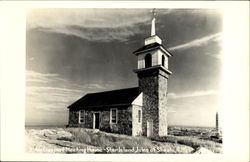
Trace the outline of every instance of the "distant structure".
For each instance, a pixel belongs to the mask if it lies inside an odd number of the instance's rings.
[[[166,136],[168,133],[167,110],[167,102],[168,80],[169,76],[172,72],[168,70],[168,59],[173,55],[162,45],[162,41],[156,34],[155,28],[156,14],[154,9],[151,24],[151,35],[144,40],[144,46],[133,52],[133,54],[137,56],[137,69],[133,70],[137,74],[139,87],[124,89],[88,94],[84,96],[80,99],[68,106],[69,112],[69,127],[82,127],[94,129],[99,129],[104,131],[125,134],[134,136],[143,135],[148,137],[157,136]]]
[[[219,114],[220,113],[216,112],[216,134],[217,138],[220,138],[221,136],[221,131],[220,133],[221,129],[220,131],[219,118]]]
[[[219,121],[218,112],[216,112],[216,131],[219,132]]]

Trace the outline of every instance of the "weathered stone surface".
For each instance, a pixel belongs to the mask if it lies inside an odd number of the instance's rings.
[[[78,126],[78,124],[79,112],[77,111],[69,110],[69,125],[70,127],[74,127]]]
[[[110,132],[122,134],[132,135],[132,112],[131,107],[119,107],[118,109],[117,107],[118,113],[118,119],[117,123],[110,123],[110,109],[112,108],[104,108],[94,109],[89,109],[85,110],[84,119],[84,123],[79,124],[78,120],[79,116],[79,111],[71,111],[70,109],[69,116],[69,126],[72,127],[83,127],[93,129],[93,114],[96,113],[100,113],[100,116],[99,129],[108,132]]]
[[[83,127],[88,128],[93,128],[93,112],[86,110],[85,111],[85,118],[84,122]]]
[[[111,130],[111,132],[122,134],[132,135],[132,114],[131,107],[127,107],[129,108],[118,109],[118,120],[117,124],[110,124]]]
[[[160,136],[167,135],[167,82],[168,74],[163,71],[159,68],[143,71],[138,72],[139,83],[139,87],[140,89],[143,93],[143,120],[142,125],[143,135],[147,135],[147,121],[152,121],[153,123],[153,136]]]
[[[158,81],[159,87],[158,91],[159,99],[159,136],[166,136],[168,134],[168,130],[167,113],[167,82],[167,78],[163,75],[159,75]]]

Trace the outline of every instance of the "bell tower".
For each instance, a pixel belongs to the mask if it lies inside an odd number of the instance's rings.
[[[153,13],[151,25],[151,36],[147,37],[144,41],[144,46],[133,52],[137,56],[138,60],[138,65],[134,72],[137,73],[139,84],[139,88],[142,93],[143,91],[143,97],[142,120],[142,127],[143,135],[146,135],[147,137],[158,136],[163,136],[167,135],[168,131],[167,116],[167,96],[168,88],[167,90],[168,80],[169,76],[172,72],[168,70],[168,59],[172,56],[170,52],[167,51],[162,44],[162,40],[156,35],[155,28],[155,16],[156,14],[154,9],[152,13]]]

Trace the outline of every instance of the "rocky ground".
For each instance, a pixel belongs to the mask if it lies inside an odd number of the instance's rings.
[[[162,142],[152,141],[144,137],[134,137],[123,135],[114,134],[97,131],[82,129],[84,130],[76,130],[79,128],[48,128],[44,129],[40,128],[26,128],[25,135],[26,133],[26,152],[29,153],[174,153],[172,154],[184,153],[207,154],[214,153],[203,147],[195,148],[195,149],[189,146],[173,143]],[[78,136],[78,134],[85,134],[82,136]],[[97,140],[101,142],[98,142],[92,140]],[[84,138],[86,134],[86,139]],[[138,147],[135,145],[138,144]]]
[[[72,153],[77,152],[82,153],[86,153],[83,148],[92,148],[94,149],[98,147],[96,147],[82,143],[69,141],[65,140],[58,140],[65,138],[65,139],[70,138],[72,138],[72,134],[64,129],[60,128],[51,128],[49,129],[26,129],[25,133],[26,135],[26,152],[31,153]],[[78,150],[75,149],[79,148],[78,149]]]

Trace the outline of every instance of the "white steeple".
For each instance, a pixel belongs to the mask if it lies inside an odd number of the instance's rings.
[[[155,27],[155,23],[156,19],[155,17],[156,13],[154,8],[152,11],[153,15],[151,23],[151,36],[145,39],[144,45],[152,44],[153,43],[157,43],[162,44],[162,40],[156,35]]]
[[[156,12],[155,14],[155,9],[152,10],[153,16],[151,24],[151,36],[155,35],[155,18]]]

